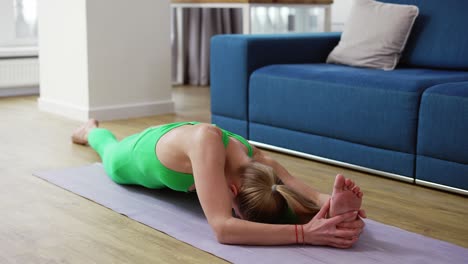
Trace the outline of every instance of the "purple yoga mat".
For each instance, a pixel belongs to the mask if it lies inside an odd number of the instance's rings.
[[[236,246],[219,244],[205,218],[195,193],[183,193],[166,190],[153,190],[135,186],[118,185],[108,178],[101,164],[93,164],[88,166],[52,171],[35,173],[34,175],[46,180],[65,189],[91,200],[139,222],[165,233],[175,238],[226,260],[236,263],[356,263],[364,264],[373,263],[420,263],[424,264],[435,263],[468,263],[468,249],[442,241],[430,238],[370,220],[366,220],[366,227],[358,243],[351,249],[343,250],[326,247],[308,246]],[[173,221],[176,219],[184,219],[184,221]]]

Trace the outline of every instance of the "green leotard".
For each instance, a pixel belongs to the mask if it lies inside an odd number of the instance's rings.
[[[186,192],[194,183],[193,175],[179,172],[169,169],[162,164],[158,158],[155,151],[156,145],[161,137],[173,129],[185,125],[192,125],[199,124],[199,122],[179,122],[146,129],[142,132],[128,137],[119,142],[111,132],[106,129],[98,128],[91,130],[88,136],[89,145],[99,154],[107,174],[114,182],[121,184],[133,184],[155,189],[164,188],[169,188],[178,191]],[[252,158],[253,152],[252,147],[247,140],[240,136],[222,129],[222,140],[225,147],[227,147],[230,137],[234,138],[238,140],[248,148],[248,156]],[[289,207],[279,220],[278,223],[287,224],[293,224],[297,223],[297,217]]]
[[[100,155],[106,172],[113,181],[120,184],[134,184],[156,189],[167,187],[174,190],[186,192],[194,183],[193,175],[179,172],[169,169],[162,164],[158,158],[155,151],[156,145],[161,137],[171,130],[181,126],[199,124],[199,122],[179,122],[155,127],[149,128],[140,133],[128,137],[118,142],[113,134],[107,129],[98,128],[91,130],[88,136],[89,145]],[[231,137],[238,140],[247,147],[249,157],[253,156],[253,149],[246,139],[240,136],[222,129],[222,140],[226,148]]]

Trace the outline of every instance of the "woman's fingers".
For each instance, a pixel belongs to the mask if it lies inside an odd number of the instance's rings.
[[[332,225],[337,225],[345,221],[353,220],[356,219],[358,213],[357,211],[354,211],[350,212],[336,216],[333,217],[329,219]]]
[[[339,228],[351,229],[355,229],[357,228],[362,229],[365,225],[364,221],[361,219],[359,218],[354,221],[346,222],[339,223],[337,226]]]
[[[338,224],[337,227],[339,229],[363,229],[365,225],[361,223],[357,222],[343,222],[345,223]]]
[[[359,236],[361,232],[361,230],[359,229],[349,229],[343,230],[337,229],[335,233],[335,237],[337,237],[345,239],[351,239]]]
[[[330,207],[330,199],[328,199],[323,205],[320,210],[315,216],[314,219],[319,219],[326,218],[327,215]]]
[[[334,237],[336,238],[332,238],[328,244],[329,245],[338,248],[349,248],[357,242],[358,238],[348,239],[338,238]]]
[[[306,243],[314,245],[326,245],[338,248],[350,248],[358,239],[364,225],[364,222],[358,217],[358,211],[353,211],[333,217],[329,219],[325,219],[330,207],[330,200],[327,200],[320,210],[312,220],[304,226],[307,236]],[[339,227],[343,225],[343,229]]]

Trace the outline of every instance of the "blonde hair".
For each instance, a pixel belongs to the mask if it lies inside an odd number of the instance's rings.
[[[310,200],[296,192],[289,187],[284,185],[271,167],[252,160],[250,163],[241,168],[241,184],[236,200],[240,212],[245,220],[266,223],[276,223],[281,220],[281,216],[285,214],[289,208],[293,209],[295,204],[300,204],[312,214],[316,214],[320,208]]]

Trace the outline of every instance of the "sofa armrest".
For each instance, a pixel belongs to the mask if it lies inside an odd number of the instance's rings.
[[[274,64],[324,63],[328,55],[337,44],[340,38],[340,33],[313,33],[311,34],[292,34],[270,35],[219,35],[212,38],[211,43],[211,60],[210,64],[211,80],[211,111],[213,116],[217,116],[229,118],[236,120],[248,121],[248,93],[249,79],[252,72],[261,67]],[[242,132],[243,136],[248,132]]]

